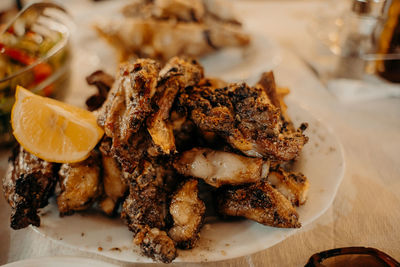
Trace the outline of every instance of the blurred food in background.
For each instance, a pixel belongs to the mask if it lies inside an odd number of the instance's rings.
[[[250,35],[246,33],[234,12],[232,5],[229,1],[220,0],[134,0],[121,10],[123,17],[97,23],[95,27],[99,34],[115,47],[119,53],[121,61],[129,58],[148,57],[165,62],[173,56],[185,56],[200,57],[226,47],[240,47],[247,46],[250,42]]]

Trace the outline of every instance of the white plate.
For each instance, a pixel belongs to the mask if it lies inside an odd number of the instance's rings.
[[[307,110],[293,103],[289,103],[289,114],[297,125],[301,122],[309,122],[309,128],[306,132],[310,139],[309,143],[304,147],[300,158],[296,165],[296,170],[303,172],[310,179],[310,187],[309,196],[306,204],[298,209],[301,223],[305,226],[313,221],[325,212],[332,203],[344,173],[344,160],[342,147],[332,132],[321,122],[310,114]],[[149,258],[141,256],[132,246],[132,234],[119,219],[111,219],[97,213],[77,213],[72,216],[60,218],[54,201],[42,211],[40,228],[32,227],[35,231],[49,238],[61,243],[87,252],[91,252],[119,260],[131,262],[152,262]],[[179,251],[179,257],[174,261],[181,262],[198,262],[223,260],[242,256],[263,250],[283,240],[297,231],[297,229],[283,229],[267,227],[248,220],[239,220],[241,221],[227,222],[217,221],[206,224],[201,231],[201,238],[196,248],[186,251]]]
[[[118,267],[115,265],[91,259],[78,257],[66,257],[45,257],[28,259],[10,263],[2,266],[5,267],[72,267],[70,266],[79,267],[86,267],[90,266],[103,267]]]
[[[252,42],[247,48],[227,48],[206,56],[199,60],[204,67],[206,76],[211,77],[216,77],[229,82],[239,82],[244,81],[250,84],[255,84],[263,72],[272,70],[278,66],[281,61],[281,52],[278,45],[271,39],[256,34],[252,34]]]

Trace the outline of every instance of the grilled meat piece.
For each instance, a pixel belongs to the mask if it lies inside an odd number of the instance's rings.
[[[86,100],[86,104],[89,110],[91,111],[96,110],[101,107],[105,100],[106,100],[108,93],[112,86],[114,82],[114,77],[100,70],[94,72],[86,78],[87,83],[90,85],[95,85],[98,91],[97,94],[95,94],[90,97]]]
[[[142,253],[154,259],[166,262],[172,261],[176,256],[176,249],[172,240],[162,230],[166,225],[166,218],[168,213],[167,206],[167,192],[169,191],[170,181],[173,180],[173,171],[165,166],[166,164],[161,165],[155,162],[143,160],[135,170],[133,174],[128,177],[130,183],[129,188],[129,194],[123,204],[123,208],[121,213],[121,217],[125,222],[133,233],[135,242],[140,248]]]
[[[177,250],[175,246],[174,241],[168,236],[166,232],[161,230],[157,228],[151,228],[145,224],[144,226],[140,226],[140,231],[135,235],[133,243],[140,247],[142,253],[147,256],[157,261],[160,261],[164,263],[171,263],[177,256]]]
[[[280,109],[281,115],[281,119],[283,122],[282,131],[291,132],[297,131],[296,130],[287,112],[287,107],[283,99],[289,92],[289,89],[285,88],[278,88],[276,85],[274,75],[272,71],[263,73],[260,79],[255,86],[264,90],[268,97],[271,103],[276,107]]]
[[[172,108],[170,119],[173,129],[176,145],[178,151],[184,151],[189,150],[195,147],[212,147],[215,149],[219,149],[224,147],[226,143],[223,139],[213,132],[200,131],[196,126],[188,117],[185,111],[185,107],[177,105],[177,100]],[[199,87],[206,87],[219,88],[224,87],[228,85],[227,83],[219,79],[215,78],[202,78],[197,85]]]
[[[196,126],[194,124],[191,120],[188,120],[186,116],[175,111],[173,111],[170,116],[170,120],[173,130],[173,134],[175,139],[176,151],[184,151],[193,148],[197,144],[196,142],[198,138]]]
[[[171,108],[178,92],[188,86],[193,86],[197,84],[203,76],[203,68],[194,60],[186,60],[173,57],[160,72],[160,76],[157,88],[157,93],[155,97],[157,110],[148,118],[147,122],[148,130],[155,145],[161,148],[162,151],[165,155],[175,151],[175,139],[173,133],[173,128],[169,121]]]
[[[261,88],[255,87],[251,88],[245,84],[232,84],[227,87],[223,88],[199,87],[189,88],[186,93],[182,94],[179,99],[179,105],[186,107],[192,120],[201,130],[215,132],[225,138],[228,143],[248,156],[257,157],[271,158],[282,161],[287,161],[297,157],[308,138],[302,134],[302,128],[295,131],[282,131],[284,124],[281,119],[279,109],[270,103],[267,95]]]
[[[139,129],[142,123],[152,110],[151,107],[151,99],[155,93],[159,69],[158,65],[155,61],[148,59],[140,59],[132,63],[125,63],[120,65],[120,71],[116,81],[110,92],[108,97],[102,108],[98,117],[98,124],[104,128],[106,135],[113,138],[113,146],[119,145],[127,143],[132,134],[136,133]]]
[[[298,215],[291,202],[275,189],[266,181],[261,181],[261,182],[234,187],[229,186],[220,188],[217,193],[217,209],[220,214],[230,216],[241,216],[258,222],[265,225],[270,226],[284,228],[299,228],[301,225],[298,219]]]
[[[131,231],[135,233],[138,225],[147,225],[151,228],[155,227],[161,229],[165,227],[165,218],[167,214],[166,193],[163,188],[164,182],[164,175],[165,169],[161,166],[155,165],[148,161],[143,161],[129,178],[130,185],[129,186],[129,194],[123,204],[121,216],[127,224]]]
[[[106,135],[112,139],[111,153],[121,164],[125,171],[132,172],[138,162],[138,153],[134,152],[138,150],[142,152],[148,148],[147,136],[144,132],[138,134],[141,127],[147,117],[152,111],[151,100],[156,92],[156,87],[159,69],[158,65],[155,61],[147,59],[140,59],[133,63],[120,64],[120,73],[100,111],[98,117],[98,124],[104,128]]]
[[[282,168],[278,168],[278,169],[271,171],[268,176],[268,180],[271,184],[274,187],[288,199],[294,205],[298,206],[304,204],[306,200],[309,187],[309,182],[307,178],[301,173],[289,172],[286,171]]]
[[[130,138],[128,144],[122,145],[116,147],[111,145],[111,155],[120,163],[122,168],[124,172],[132,173],[139,163],[142,158],[150,157],[155,157],[162,154],[157,146],[156,147],[152,141],[151,137],[146,129],[143,127]]]
[[[176,243],[179,248],[188,249],[193,248],[200,236],[199,233],[204,219],[206,207],[203,201],[199,198],[198,181],[194,179],[192,179],[185,182],[173,195],[169,209],[170,213],[172,216],[174,223],[173,227],[169,230],[168,234]]]
[[[280,102],[278,97],[276,85],[274,75],[272,71],[268,72],[264,72],[261,76],[260,80],[257,82],[257,86],[258,86],[264,90],[268,97],[270,101],[275,107],[280,108]]]
[[[61,216],[69,215],[76,211],[84,210],[90,207],[97,198],[102,193],[100,159],[94,152],[88,159],[81,162],[75,163],[63,163],[59,171],[60,183],[60,192],[58,193],[57,200],[58,208]]]
[[[128,189],[128,187],[125,182],[120,164],[114,158],[109,156],[104,155],[102,156],[103,172],[103,178],[104,192],[105,198],[100,202],[100,206],[103,211],[108,215],[112,215],[115,211],[119,202],[123,197]]]
[[[53,194],[55,185],[58,178],[57,174],[58,164],[50,163],[40,159],[26,151],[21,147],[16,147],[13,151],[13,153],[9,160],[8,169],[6,175],[3,179],[3,189],[5,197],[12,209],[10,222],[13,229],[19,229],[27,227],[31,224],[35,226],[40,226],[40,219],[38,215],[38,209],[45,207],[48,203],[48,198]]]
[[[262,178],[266,178],[269,170],[269,162],[265,162],[259,158],[251,158],[227,152],[213,150],[206,148],[195,148],[191,150],[183,152],[174,162],[175,169],[181,174],[203,179],[207,183],[215,187],[219,187],[225,184],[235,185],[260,181]]]

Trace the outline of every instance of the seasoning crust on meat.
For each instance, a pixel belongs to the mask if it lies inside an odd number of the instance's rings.
[[[230,187],[230,186],[220,189],[217,194],[217,209],[220,214],[230,216],[239,216],[247,218],[268,226],[284,228],[299,228],[301,225],[298,219],[298,215],[291,202],[275,189],[266,181],[262,181],[262,182],[235,187]]]
[[[135,142],[142,142],[141,138],[146,138],[145,135],[141,136],[140,141],[135,137],[131,136],[138,132],[145,120],[152,111],[151,100],[156,92],[156,88],[159,70],[159,65],[155,61],[147,59],[141,59],[133,63],[129,63],[121,64],[119,74],[106,100],[99,111],[98,120],[98,124],[103,127],[106,135],[111,138],[112,142],[110,150],[113,155],[114,153],[124,169],[129,172],[132,172],[138,162],[137,158],[133,156],[136,153],[131,153],[130,148]]]
[[[139,246],[143,254],[157,260],[160,260],[166,263],[171,262],[176,256],[176,251],[175,244],[165,232],[167,213],[167,195],[169,186],[165,184],[171,181],[169,176],[173,175],[170,169],[156,162],[151,162],[144,159],[133,174],[128,177],[129,187],[129,194],[124,201],[121,216],[130,229],[134,234],[134,243]]]
[[[110,154],[111,140],[105,137],[100,144],[100,149],[102,162],[103,172],[103,194],[101,202],[99,204],[101,209],[108,215],[112,215],[117,211],[118,205],[125,195],[128,189],[128,186],[123,173],[122,168],[118,161]]]
[[[31,224],[35,226],[40,226],[40,219],[38,215],[38,209],[45,207],[48,203],[48,198],[53,195],[55,185],[58,179],[57,174],[58,164],[50,163],[40,159],[26,151],[19,146],[14,149],[9,161],[8,171],[3,179],[3,189],[4,195],[11,208],[11,213],[10,224],[13,229],[19,229],[27,227]]]
[[[189,86],[193,86],[197,84],[203,76],[203,68],[194,60],[185,60],[175,57],[174,56],[160,72],[160,75],[157,87],[157,92],[155,104],[155,112],[147,119],[147,128],[155,145],[159,147],[164,154],[170,154],[171,152],[175,152],[175,139],[173,133],[173,128],[169,121],[172,106],[179,91]]]
[[[59,180],[60,190],[57,197],[57,204],[61,216],[73,214],[75,211],[79,211],[87,209],[95,202],[97,198],[102,192],[101,179],[100,159],[97,153],[92,153],[92,155],[87,159],[81,162],[75,163],[63,163],[59,171],[60,182]]]
[[[309,187],[309,182],[307,178],[304,174],[300,173],[292,172],[285,171],[281,166],[279,168],[270,172],[267,178],[271,185],[284,195],[288,200],[292,202],[293,205],[299,206],[305,203]]]
[[[184,182],[177,191],[173,195],[169,209],[174,222],[172,227],[167,234],[176,242],[179,248],[188,249],[193,248],[200,236],[199,232],[203,223],[206,208],[204,202],[198,197],[198,180],[192,179]]]
[[[289,131],[284,128],[284,124],[280,117],[279,109],[272,105],[270,100],[267,95],[262,89],[255,87],[250,87],[245,84],[232,84],[227,87],[221,88],[202,87],[190,88],[185,93],[181,95],[179,100],[181,105],[186,107],[191,119],[200,129],[217,133],[224,138],[232,146],[248,156],[253,157],[262,157],[274,159],[280,161],[286,161],[294,159],[298,156],[304,144],[308,141],[307,137],[302,134],[303,130]]]
[[[215,187],[220,187],[221,185],[228,184],[234,185],[259,181],[267,176],[269,168],[269,163],[259,158],[251,158],[227,152],[214,150],[206,148],[195,148],[191,150],[183,152],[180,156],[174,163],[175,169],[181,174],[187,176],[191,176],[202,179],[207,183]]]

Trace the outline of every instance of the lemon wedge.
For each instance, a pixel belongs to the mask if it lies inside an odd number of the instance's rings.
[[[36,95],[27,90],[22,87],[18,86],[16,90],[16,100],[13,106],[11,116],[11,122],[14,136],[24,149],[42,159],[50,162],[69,163],[81,161],[87,158],[92,150],[103,136],[103,130],[97,125],[96,116],[92,113],[86,110],[60,102],[56,100]]]

